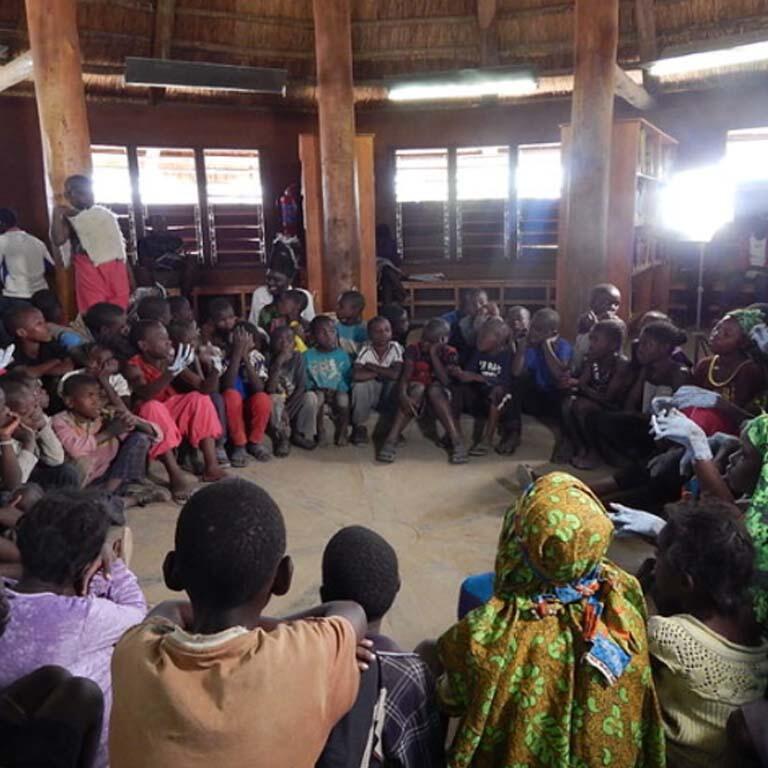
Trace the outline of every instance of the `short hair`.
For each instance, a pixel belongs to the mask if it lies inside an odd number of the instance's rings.
[[[323,325],[330,325],[335,327],[336,323],[334,319],[329,315],[322,314],[320,315],[316,315],[310,323],[310,332],[314,334],[319,327]]]
[[[690,574],[698,593],[707,596],[718,611],[728,614],[735,614],[742,605],[753,576],[755,552],[753,543],[743,521],[743,517],[737,508],[721,500],[704,496],[700,501],[685,501],[666,507],[667,523],[659,535],[659,545],[666,553],[667,558],[679,572]]]
[[[401,305],[396,303],[390,303],[380,308],[379,315],[389,320],[392,325],[404,315],[408,315],[407,309]]]
[[[193,320],[187,321],[173,320],[168,327],[168,332],[171,339],[174,343],[179,343],[181,338],[195,326],[195,321]]]
[[[359,291],[355,290],[349,290],[343,292],[338,299],[338,304],[341,304],[345,302],[352,304],[358,313],[362,312],[365,308],[366,302],[364,295]]]
[[[240,320],[235,324],[235,329],[241,329],[247,331],[251,335],[256,337],[260,337],[261,333],[258,327],[254,324],[248,321]]]
[[[62,397],[74,397],[78,391],[87,386],[93,386],[100,387],[99,381],[92,375],[85,373],[75,373],[64,378],[61,385],[61,393]]]
[[[130,331],[129,338],[130,344],[137,349],[139,342],[144,341],[149,332],[160,328],[164,328],[163,324],[157,320],[138,320],[132,324]]]
[[[25,303],[11,308],[3,315],[3,322],[9,335],[15,336],[18,330],[22,328],[29,318],[33,315],[41,312],[38,308],[29,303]]]
[[[15,401],[28,394],[34,395],[31,379],[11,378],[4,376],[0,378],[0,386],[5,396],[6,402]]]
[[[493,332],[494,334],[502,343],[507,340],[510,333],[509,327],[503,319],[499,317],[489,317],[482,325],[477,333],[484,333]]]
[[[105,541],[109,525],[109,516],[102,497],[76,490],[49,492],[22,517],[17,527],[17,544],[25,572],[43,581],[59,585],[75,581],[98,556]]]
[[[220,609],[235,607],[245,603],[266,588],[286,550],[286,532],[282,513],[273,499],[264,489],[253,483],[239,478],[230,478],[202,488],[183,507],[178,518],[175,535],[176,565],[182,577],[184,587],[193,599],[216,605]]]
[[[191,307],[189,300],[184,296],[172,296],[167,299],[170,310],[172,316],[176,316],[185,305]]]
[[[379,534],[363,526],[349,526],[338,531],[327,544],[322,559],[323,600],[351,600],[361,605],[369,621],[379,620],[388,612],[395,600],[400,584],[397,554],[392,546]]]
[[[687,334],[669,321],[656,321],[648,324],[643,327],[642,333],[650,336],[659,343],[668,345],[672,347],[677,347],[686,343],[687,339]]]
[[[48,289],[45,289],[35,292],[31,298],[31,304],[41,311],[47,322],[53,322],[56,315],[61,312],[62,306],[57,295],[52,291]]]
[[[90,333],[95,337],[103,326],[108,325],[126,314],[124,309],[117,305],[103,302],[92,305],[83,316],[84,322]]]
[[[9,208],[0,208],[0,230],[4,231],[18,225],[18,219],[15,211]]]
[[[620,289],[616,285],[609,283],[602,283],[600,284],[594,285],[590,291],[590,300],[592,300],[602,293],[613,293],[614,291],[620,294]]]
[[[377,315],[368,321],[367,326],[367,332],[370,337],[372,328],[376,325],[385,322],[389,323],[391,327],[390,320],[386,317],[382,315]]]
[[[521,305],[514,305],[506,308],[506,315],[509,316],[512,312],[516,312],[521,314],[529,318],[530,321],[531,314],[530,310],[526,307]]]
[[[625,326],[623,322],[615,319],[599,320],[593,327],[591,333],[601,333],[608,338],[618,350],[621,348],[624,342],[625,336]]]
[[[441,318],[433,318],[427,322],[422,331],[422,337],[426,340],[434,340],[443,335],[450,335],[450,326],[447,321],[446,321]]]
[[[309,301],[308,296],[304,291],[297,289],[291,289],[282,293],[282,298],[288,300],[296,302],[299,307],[301,312],[303,312],[307,309]]]
[[[225,311],[230,310],[234,311],[234,307],[229,299],[222,297],[216,297],[208,304],[208,315],[211,320],[214,320]]]
[[[532,317],[531,322],[534,323],[544,323],[552,327],[559,327],[561,318],[558,312],[554,309],[546,307],[536,311]]]
[[[136,316],[141,320],[161,320],[166,312],[170,312],[170,307],[166,298],[155,296],[146,296],[139,301],[136,310]]]
[[[92,186],[92,182],[91,178],[85,175],[80,174],[76,174],[70,176],[65,179],[64,185],[65,191],[71,189],[73,186],[82,184]]]

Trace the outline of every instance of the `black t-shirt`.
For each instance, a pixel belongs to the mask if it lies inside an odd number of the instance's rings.
[[[139,240],[137,247],[139,260],[145,263],[152,262],[157,269],[175,269],[184,258],[182,251],[183,241],[178,236],[167,233],[150,233]]]
[[[507,348],[494,353],[484,353],[476,350],[470,359],[466,369],[470,372],[480,374],[485,378],[487,385],[491,387],[500,386],[507,388],[511,383],[511,374],[512,352]]]
[[[14,354],[14,359],[9,368],[36,366],[54,360],[64,360],[68,358],[68,354],[66,349],[55,341],[40,343],[38,355],[35,359],[24,353],[20,345],[17,346]]]

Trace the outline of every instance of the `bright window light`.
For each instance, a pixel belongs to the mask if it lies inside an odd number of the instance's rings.
[[[141,199],[144,205],[197,205],[199,201],[194,150],[183,148],[151,148],[141,147],[137,149],[139,171],[139,182]]]
[[[505,97],[511,97],[527,95],[537,91],[537,81],[531,77],[515,77],[507,79],[492,79],[469,82],[418,83],[397,85],[389,89],[389,99],[393,101],[422,101],[478,98],[490,96]]]
[[[708,243],[722,226],[734,219],[734,189],[733,180],[725,164],[711,166],[689,170],[673,175],[663,191],[661,200],[663,221],[667,228],[678,233],[686,240],[697,242]]]
[[[91,147],[92,163],[92,176],[95,199],[100,203],[108,205],[115,204],[130,204],[132,200],[132,193],[127,152],[125,147],[117,146],[95,145]]]
[[[725,68],[768,60],[768,41],[760,42],[712,51],[695,53],[661,60],[652,65],[650,69],[650,74],[659,77],[684,75],[705,70]]]
[[[739,183],[768,180],[768,127],[738,131],[729,131],[727,140],[725,164],[728,171],[735,182]]]
[[[491,147],[457,148],[457,196],[459,200],[490,200],[507,199],[509,195],[509,148],[505,146],[489,146]]]
[[[262,191],[260,175],[259,154],[257,150],[225,150],[205,149],[204,153],[208,201],[214,204],[232,204],[237,205],[262,203]]]
[[[395,181],[397,202],[445,202],[448,198],[448,149],[396,150],[395,159],[396,166]]]
[[[563,180],[561,145],[557,144],[519,146],[518,153],[516,182],[518,199],[560,199]]]

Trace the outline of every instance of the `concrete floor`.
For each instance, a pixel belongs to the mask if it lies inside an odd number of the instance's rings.
[[[349,524],[366,525],[383,535],[396,548],[400,563],[402,589],[384,627],[406,650],[425,638],[437,636],[455,621],[459,586],[465,575],[493,568],[496,543],[503,514],[519,493],[514,475],[519,461],[543,468],[552,448],[551,432],[534,420],[524,421],[524,443],[514,457],[488,456],[459,467],[449,465],[443,452],[425,440],[414,425],[410,427],[396,463],[388,466],[375,463],[372,447],[323,448],[309,453],[295,448],[289,458],[264,464],[252,464],[236,473],[263,486],[275,498],[285,517],[288,534],[288,550],[296,564],[293,587],[288,595],[271,603],[268,612],[277,616],[317,604],[323,546],[337,529]],[[156,603],[173,595],[163,584],[160,569],[166,551],[171,547],[179,506],[167,504],[132,510],[128,513],[135,544],[132,566],[138,575],[150,603]],[[633,570],[649,550],[639,542],[615,543],[611,555],[626,567]],[[601,473],[580,473],[584,478],[598,477]]]

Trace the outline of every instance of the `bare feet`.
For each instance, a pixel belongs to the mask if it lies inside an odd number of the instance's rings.
[[[210,483],[218,481],[228,477],[228,473],[217,466],[211,470],[207,470],[201,477],[202,482]]]
[[[194,487],[192,483],[188,481],[184,475],[179,472],[179,476],[170,478],[170,490],[174,501],[182,503],[188,500],[194,492]]]

